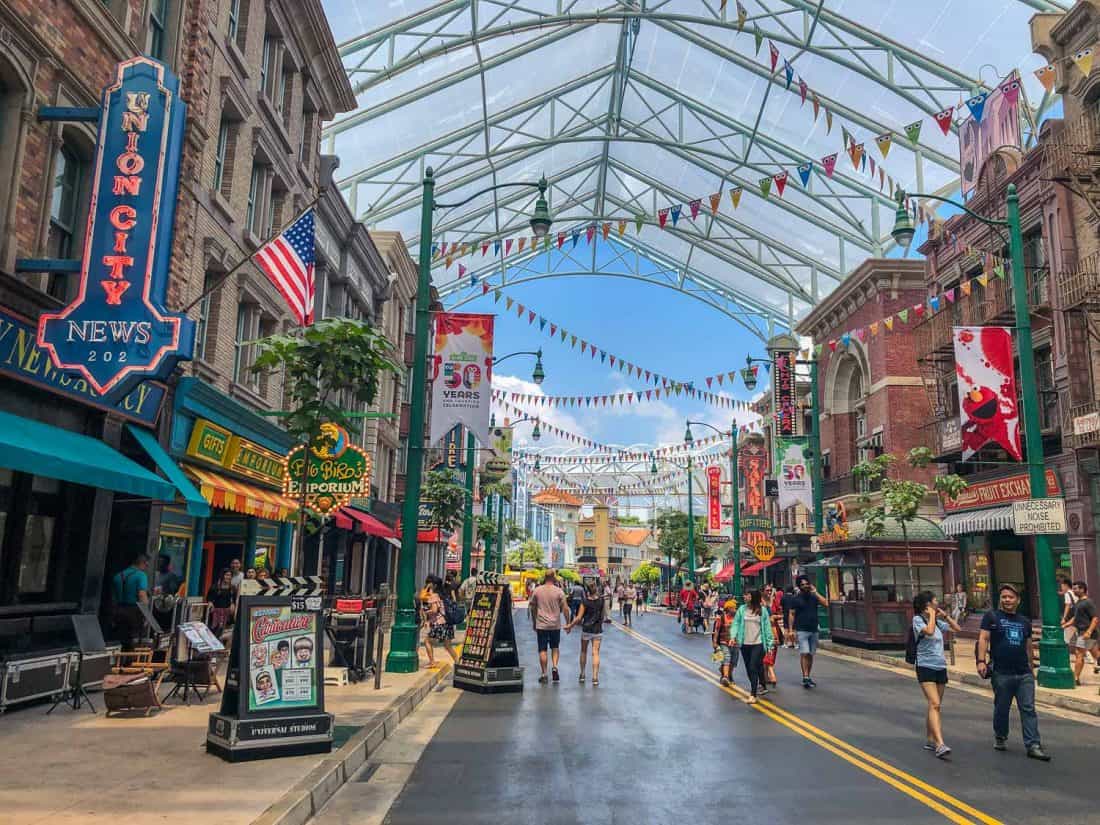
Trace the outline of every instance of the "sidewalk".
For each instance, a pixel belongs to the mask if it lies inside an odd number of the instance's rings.
[[[1093,665],[1087,661],[1082,676],[1082,685],[1069,690],[1054,690],[1040,687],[1036,688],[1036,703],[1092,715],[1100,716],[1100,676],[1093,674]],[[871,661],[890,666],[913,675],[914,669],[904,661],[903,651],[884,652],[867,650],[840,644],[830,641],[822,641],[819,648],[831,654],[857,660]],[[950,678],[961,683],[991,691],[990,682],[978,676],[974,667],[974,652],[976,641],[971,639],[956,639],[955,645],[956,659],[955,665],[949,664],[948,669]]]
[[[326,710],[335,714],[335,747],[331,754],[283,758],[231,764],[204,752],[208,714],[220,706],[220,694],[210,694],[205,704],[182,705],[175,701],[150,718],[105,717],[100,693],[91,693],[99,715],[60,706],[49,716],[44,715],[48,705],[37,705],[10,712],[0,719],[0,798],[5,799],[1,819],[7,825],[57,824],[70,825],[142,825],[158,819],[207,825],[301,825],[335,793],[394,729],[450,672],[450,663],[429,671],[421,649],[421,670],[415,674],[382,674],[382,690],[374,691],[372,680],[342,687],[325,686]]]

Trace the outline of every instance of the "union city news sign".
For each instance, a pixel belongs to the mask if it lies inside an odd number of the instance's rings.
[[[46,313],[39,318],[38,343],[58,369],[79,372],[97,393],[114,397],[125,395],[144,379],[168,375],[179,360],[191,359],[194,343],[194,323],[183,315],[167,313],[165,305],[186,107],[179,97],[179,81],[162,63],[146,57],[137,57],[118,64],[115,84],[104,88],[90,201],[77,298],[59,313]]]

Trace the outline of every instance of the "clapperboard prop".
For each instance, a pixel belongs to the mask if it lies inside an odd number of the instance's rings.
[[[467,619],[467,628],[461,656],[455,667],[453,683],[455,687],[482,693],[523,692],[523,671],[518,662],[510,585],[495,573],[488,572],[480,575]]]
[[[281,596],[310,596],[321,595],[324,591],[324,579],[319,576],[297,576],[293,577],[269,577],[262,579],[253,579],[243,581],[249,585],[242,593],[248,595]]]
[[[320,594],[307,596],[241,595],[238,605],[238,614],[231,645],[228,671],[220,712],[209,715],[206,750],[231,762],[332,751],[333,715],[324,711],[323,649],[323,599]],[[313,576],[299,580],[311,587],[317,586]]]

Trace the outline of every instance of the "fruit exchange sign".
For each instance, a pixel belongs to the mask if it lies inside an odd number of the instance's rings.
[[[181,314],[168,314],[165,305],[186,107],[179,97],[179,80],[161,63],[144,56],[119,63],[116,81],[103,92],[88,219],[77,297],[59,313],[44,313],[39,320],[38,343],[58,369],[78,372],[98,394],[119,399],[131,391],[141,380],[168,375],[179,360],[190,360],[194,344],[194,322]]]

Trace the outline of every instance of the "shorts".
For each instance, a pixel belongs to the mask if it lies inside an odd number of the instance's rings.
[[[560,641],[561,633],[560,629],[545,630],[541,629],[536,629],[538,649],[541,652],[550,649],[557,650],[560,645]]]
[[[807,655],[812,655],[816,654],[818,646],[819,634],[817,631],[806,631],[798,630],[797,633],[798,646],[800,654]]]
[[[592,632],[581,632],[581,641],[589,642],[601,640],[603,635],[602,631]]]
[[[948,674],[946,669],[932,668],[917,666],[916,669],[917,680],[921,683],[930,683],[946,685],[948,682]]]
[[[738,648],[736,648],[726,644],[719,645],[719,651],[722,655],[721,666],[731,665],[736,667],[738,660]]]
[[[1097,639],[1082,636],[1079,632],[1075,631],[1075,635],[1073,643],[1076,648],[1083,649],[1088,651],[1095,647],[1098,643]]]
[[[432,625],[427,636],[433,640],[443,642],[447,642],[453,640],[455,635],[455,626],[444,623]]]

